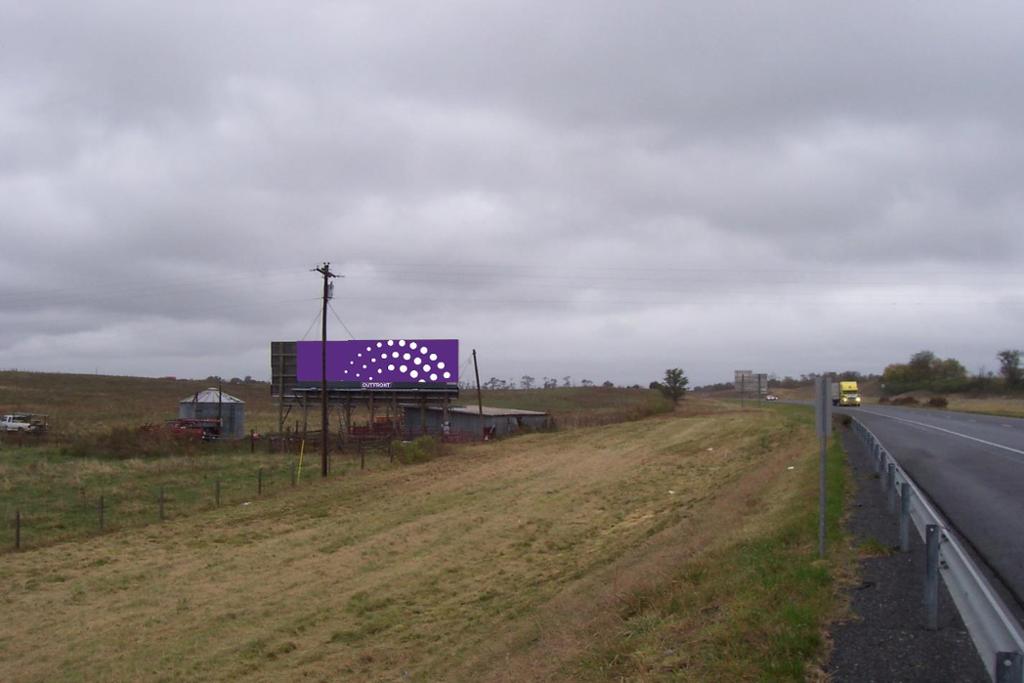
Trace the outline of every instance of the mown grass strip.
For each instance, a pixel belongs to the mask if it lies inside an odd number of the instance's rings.
[[[621,631],[564,672],[566,676],[583,680],[804,680],[825,651],[824,628],[840,607],[834,577],[848,556],[841,525],[847,486],[845,458],[837,436],[828,449],[827,559],[817,559],[817,478],[816,453],[810,453],[793,475],[801,477],[798,493],[776,510],[768,532],[712,550],[683,565],[656,589],[626,597],[621,615]]]

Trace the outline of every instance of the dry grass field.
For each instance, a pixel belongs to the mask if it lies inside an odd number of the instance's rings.
[[[516,681],[537,680],[801,680],[823,650],[821,628],[837,607],[828,567],[814,560],[815,449],[808,411],[789,407],[739,413],[716,403],[691,402],[677,414],[625,423],[460,447],[451,454],[423,464],[358,472],[253,502],[69,543],[0,556],[0,681],[106,680]],[[842,496],[842,467],[834,467],[832,524],[836,528]]]
[[[947,397],[949,401],[948,409],[957,411],[1024,418],[1024,398],[1012,397],[969,397],[957,395]]]
[[[21,411],[48,414],[51,430],[57,437],[65,438],[123,427],[134,428],[147,423],[159,423],[177,417],[179,401],[210,386],[206,380],[183,380],[101,375],[0,371],[0,412]],[[277,427],[277,411],[271,403],[270,388],[267,383],[235,384],[224,383],[223,391],[246,401],[247,427],[262,431]]]
[[[147,423],[159,423],[177,417],[179,401],[210,386],[208,381],[96,375],[0,371],[0,414],[12,411],[36,412],[50,415],[51,430],[59,440],[120,428],[134,428]],[[670,410],[672,404],[656,391],[618,388],[574,388],[522,391],[483,391],[484,405],[545,411],[552,414],[560,426],[567,428],[634,419]],[[244,384],[223,384],[223,391],[246,401],[247,428],[262,432],[277,431],[278,411],[271,399],[269,383],[261,382]],[[459,403],[476,404],[476,394],[472,391],[463,391]],[[298,411],[293,411],[289,423],[301,418]]]

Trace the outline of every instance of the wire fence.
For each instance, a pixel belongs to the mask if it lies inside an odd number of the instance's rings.
[[[178,457],[173,464],[156,471],[138,471],[123,463],[92,461],[97,473],[85,477],[77,474],[54,486],[57,470],[73,461],[37,467],[34,479],[4,490],[1,506],[9,541],[0,543],[0,552],[24,550],[182,518],[223,507],[253,504],[260,499],[289,493],[322,480],[322,464],[319,449],[307,442],[294,453],[286,450],[273,454],[260,454],[256,463],[248,456],[206,455],[188,462]],[[391,439],[359,439],[332,450],[329,456],[329,477],[337,477],[363,469],[380,469],[406,459],[401,446]]]

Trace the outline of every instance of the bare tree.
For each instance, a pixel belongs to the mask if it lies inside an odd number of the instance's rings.
[[[997,353],[997,357],[1000,362],[1000,373],[1003,377],[1008,388],[1013,388],[1019,385],[1024,377],[1020,365],[1021,355],[1022,351],[1015,349],[1005,349]]]
[[[532,389],[535,378],[529,375],[525,375],[521,377],[520,384],[524,390],[528,390]]]

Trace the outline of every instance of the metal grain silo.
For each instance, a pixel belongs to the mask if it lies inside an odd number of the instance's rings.
[[[221,419],[221,438],[240,438],[246,435],[245,418],[245,403],[240,399],[223,392],[214,386],[182,399],[179,403],[179,418],[192,419]]]

